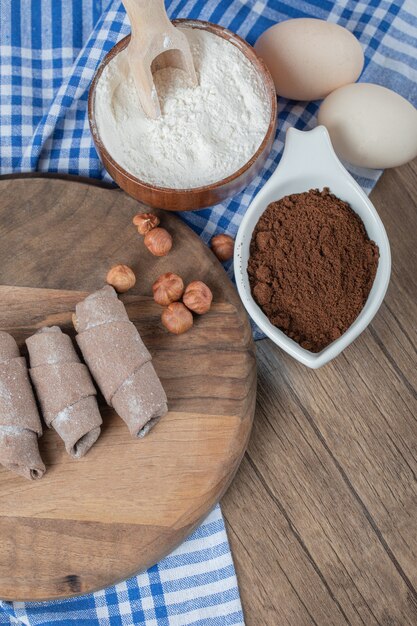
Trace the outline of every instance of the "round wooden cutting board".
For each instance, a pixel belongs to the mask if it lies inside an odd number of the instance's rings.
[[[62,442],[53,430],[46,430],[39,444],[48,471],[41,480],[30,482],[0,467],[0,598],[6,600],[33,600],[66,597],[99,589],[124,579],[160,560],[183,540],[219,500],[235,474],[249,438],[253,418],[256,390],[256,367],[250,324],[236,293],[220,264],[196,235],[174,215],[160,212],[161,222],[173,235],[174,246],[168,257],[157,259],[148,252],[130,220],[143,207],[122,192],[74,180],[41,177],[0,178],[0,328],[12,333],[25,355],[24,340],[43,325],[57,324],[74,337],[70,316],[77,302],[104,284],[107,269],[115,263],[127,263],[137,274],[137,285],[123,300],[153,357],[153,362],[168,395],[170,411],[143,441],[131,438],[123,421],[101,401],[100,406],[104,423],[101,438],[83,460],[73,460],[66,453]],[[195,318],[195,326],[183,336],[170,335],[160,324],[161,309],[150,296],[152,282],[164,271],[178,272],[186,282],[200,278],[214,290],[214,305],[207,315]]]

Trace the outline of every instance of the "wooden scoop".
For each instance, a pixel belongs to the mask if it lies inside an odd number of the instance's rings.
[[[130,20],[131,26],[131,39],[126,52],[130,70],[134,80],[142,107],[147,116],[154,119],[158,118],[161,114],[159,101],[153,78],[152,72],[167,66],[180,68],[188,73],[192,87],[198,84],[190,48],[186,36],[177,28],[173,26],[167,15],[164,4],[164,0],[122,0]]]

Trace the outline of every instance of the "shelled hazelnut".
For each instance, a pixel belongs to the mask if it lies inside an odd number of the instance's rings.
[[[151,253],[155,256],[161,257],[167,255],[171,249],[173,244],[172,237],[168,231],[163,228],[156,227],[145,234],[144,241],[145,245]]]
[[[179,302],[172,302],[162,313],[161,320],[166,329],[170,332],[178,335],[184,333],[192,327],[193,323],[193,318],[192,314],[185,305]]]
[[[144,235],[156,227],[160,224],[160,219],[155,214],[151,213],[136,214],[133,219],[133,223],[137,228],[139,234]]]
[[[229,260],[233,257],[234,249],[234,239],[228,235],[224,234],[220,234],[213,237],[210,242],[211,248],[213,252],[218,259],[223,262]]]
[[[126,265],[120,264],[112,267],[108,272],[106,278],[107,283],[115,288],[118,293],[123,293],[129,290],[135,285],[136,281],[136,277],[132,269]]]
[[[72,313],[72,323],[74,328],[78,333],[78,321],[75,313],[76,312]]]
[[[208,312],[211,306],[213,295],[211,291],[207,285],[201,281],[192,281],[187,287],[184,292],[183,301],[187,308],[200,315]]]
[[[155,282],[152,287],[155,302],[156,302],[162,306],[166,306],[175,301],[179,301],[184,291],[184,284],[182,278],[176,274],[169,271],[168,273],[162,274]]]

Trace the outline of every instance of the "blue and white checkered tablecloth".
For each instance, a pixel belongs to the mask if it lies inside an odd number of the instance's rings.
[[[121,0],[0,0],[0,174],[35,170],[68,173],[108,179],[95,151],[88,127],[87,110],[88,89],[97,64],[116,42],[130,31]],[[81,598],[45,603],[0,603],[0,625],[19,624],[43,626],[89,625],[108,626],[216,626],[244,624],[233,563],[220,510],[217,506],[201,527],[176,551],[146,572],[116,586]],[[231,29],[253,44],[263,31],[276,22],[295,17],[317,17],[341,24],[357,35],[365,50],[366,64],[360,80],[382,84],[393,89],[417,105],[417,0],[166,0],[170,17],[189,17],[216,22]],[[279,128],[273,150],[264,170],[242,193],[215,207],[182,216],[207,241],[217,232],[236,234],[241,218],[254,195],[274,169],[280,157],[285,131],[290,125],[302,129],[315,127],[318,103],[301,104],[279,99]],[[379,177],[380,171],[351,170],[368,193]]]

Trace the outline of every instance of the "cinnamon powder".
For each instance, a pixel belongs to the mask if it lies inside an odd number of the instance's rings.
[[[318,352],[342,335],[354,321],[364,306],[372,286],[377,270],[379,255],[378,245],[368,239],[362,220],[349,206],[325,188],[287,196],[269,205],[255,227],[251,241],[248,273],[253,297],[272,323],[305,348],[313,352]]]

